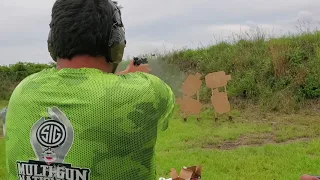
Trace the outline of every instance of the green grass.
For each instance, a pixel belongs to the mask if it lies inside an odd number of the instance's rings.
[[[1,101],[0,99],[0,109],[5,107],[6,106],[8,102],[6,101]]]
[[[265,119],[258,115],[250,115],[249,117],[241,114],[235,119],[235,123],[226,121],[215,123],[209,115],[209,113],[203,113],[201,122],[191,119],[185,123],[178,117],[171,121],[169,131],[161,133],[158,141],[157,150],[157,155],[158,171],[159,175],[169,177],[170,168],[180,169],[184,166],[203,164],[204,168],[203,175],[204,179],[221,179],[225,180],[232,179],[275,179],[279,180],[298,179],[301,174],[306,173],[320,173],[320,169],[318,165],[320,162],[320,151],[316,150],[320,147],[319,129],[320,125],[320,115],[307,115],[303,114],[285,115],[278,115],[267,114]]]
[[[208,150],[197,147],[186,149],[182,149],[172,148],[165,150],[158,151],[158,172],[161,174],[168,174],[171,167],[180,168],[187,165],[194,165],[202,163],[204,166],[203,178],[205,179],[220,180],[218,179],[228,180],[239,179],[237,180],[257,179],[261,179],[265,180],[270,179],[283,180],[294,179],[298,179],[301,174],[305,173],[309,173],[313,174],[320,173],[319,166],[320,161],[319,156],[320,140],[319,139],[306,143],[296,143],[288,145],[266,145],[259,147],[242,147],[232,151]]]

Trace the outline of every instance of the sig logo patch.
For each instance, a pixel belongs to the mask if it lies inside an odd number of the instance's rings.
[[[18,176],[19,180],[90,180],[90,169],[86,168],[82,168],[74,167],[70,164],[64,163],[64,160],[68,153],[73,143],[74,131],[69,119],[67,117],[58,107],[47,108],[47,110],[49,117],[47,118],[43,117],[38,121],[34,124],[31,130],[31,135],[30,142],[32,146],[37,159],[36,161],[30,160],[27,162],[17,161]]]
[[[43,122],[37,130],[37,139],[40,144],[45,147],[49,147],[53,148],[61,146],[65,141],[66,139],[66,130],[63,124],[60,122],[53,120],[48,120],[44,122]]]

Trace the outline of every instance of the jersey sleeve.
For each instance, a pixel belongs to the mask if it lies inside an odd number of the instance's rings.
[[[148,83],[150,87],[149,89],[153,90],[154,96],[154,104],[156,108],[156,112],[154,112],[154,115],[157,116],[158,120],[158,124],[159,130],[164,131],[168,128],[170,118],[172,117],[174,111],[175,103],[175,98],[174,94],[172,90],[164,81],[157,77],[153,75],[139,72],[140,73],[133,73],[140,77],[146,80],[150,83]],[[142,94],[146,93],[142,89]]]
[[[160,97],[162,98],[157,98],[159,104],[158,108],[160,109],[164,109],[160,112],[164,112],[163,113],[160,119],[159,118],[160,127],[162,131],[166,130],[168,127],[169,121],[173,114],[175,105],[175,97],[173,92],[171,88],[163,81],[157,77],[156,76],[152,76],[152,81],[155,81],[152,84],[155,91],[156,97]]]

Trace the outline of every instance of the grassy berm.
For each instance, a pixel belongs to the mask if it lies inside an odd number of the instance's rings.
[[[213,117],[214,113],[210,104],[211,90],[203,85],[200,95],[201,101],[205,106],[201,114],[201,121],[199,122],[193,117],[189,118],[187,122],[183,121],[177,107],[177,111],[172,119],[168,130],[160,133],[156,149],[158,177],[162,176],[169,177],[170,168],[180,169],[184,166],[203,164],[203,180],[245,180],[249,179],[256,180],[297,180],[302,173],[320,174],[320,36],[320,32],[311,33],[266,40],[260,36],[247,40],[240,40],[231,44],[222,42],[216,45],[195,50],[182,50],[169,53],[150,60],[150,65],[154,68],[154,73],[166,81],[179,96],[181,94],[179,87],[187,74],[198,72],[204,75],[211,72],[223,71],[233,76],[227,87],[232,107],[231,115],[234,122],[229,121],[228,115],[222,115],[216,122]],[[4,177],[5,168],[4,153],[0,150],[0,177]],[[19,64],[20,74],[24,74],[30,65]],[[16,84],[18,79],[12,78],[7,84]],[[13,72],[10,67],[6,67],[8,76]],[[0,147],[4,149],[4,142],[0,140]],[[3,101],[0,106],[5,106],[7,102]],[[6,92],[7,97],[11,92]]]
[[[261,36],[253,37],[252,40],[240,40],[234,43],[226,43],[222,42],[216,45],[210,47],[193,50],[185,50],[173,52],[157,59],[157,61],[164,61],[186,73],[193,73],[198,72],[203,74],[203,79],[206,74],[218,71],[224,71],[228,74],[232,75],[232,79],[227,86],[228,94],[233,105],[245,105],[252,104],[260,106],[260,110],[290,113],[303,107],[308,100],[320,99],[320,32],[314,33],[305,33],[298,35],[266,40]],[[206,102],[210,101],[211,91],[203,82],[203,86],[200,96],[202,101]],[[175,84],[174,80],[171,84]]]

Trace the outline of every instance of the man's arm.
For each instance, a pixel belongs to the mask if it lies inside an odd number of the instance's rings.
[[[300,177],[300,180],[319,180],[320,178],[320,176],[312,176],[308,175],[304,175]]]
[[[163,81],[159,78],[153,75],[148,74],[151,70],[148,64],[142,64],[138,66],[134,66],[134,61],[130,61],[126,69],[123,71],[116,73],[117,75],[121,75],[133,73],[130,75],[135,77],[145,79],[141,82],[145,81],[145,82],[150,84],[149,88],[152,89],[155,95],[155,99],[154,100],[157,105],[157,112],[154,112],[155,116],[159,116],[159,121],[160,129],[162,130],[166,130],[168,126],[169,120],[171,117],[173,113],[175,105],[175,97],[173,92],[169,86]],[[145,88],[140,91],[141,95],[145,94]]]
[[[0,119],[4,125],[5,123],[6,116],[7,110],[7,108],[3,108],[2,110],[1,108],[0,115]]]
[[[122,71],[115,73],[117,75],[121,75],[129,73],[127,72],[129,71],[126,70]]]
[[[6,120],[7,108],[3,108],[0,112],[0,121],[2,121],[3,129],[3,134],[5,137],[5,126]]]
[[[129,61],[129,63],[126,69],[122,71],[116,73],[114,74],[121,75],[135,72],[139,72],[150,73],[151,70],[148,64],[141,64],[137,66],[134,65],[134,61],[130,60],[132,61]]]

